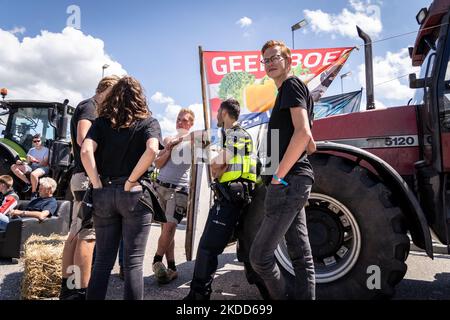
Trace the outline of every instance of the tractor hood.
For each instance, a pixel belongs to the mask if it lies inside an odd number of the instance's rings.
[[[416,110],[414,106],[406,106],[404,107],[396,107],[385,109],[378,109],[328,117],[314,121],[313,135],[316,141],[328,141],[350,145],[364,149],[378,156],[389,163],[392,166],[402,175],[411,175],[414,171],[414,163],[419,160],[419,141],[416,117]]]

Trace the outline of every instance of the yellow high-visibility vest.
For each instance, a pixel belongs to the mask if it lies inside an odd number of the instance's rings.
[[[256,182],[257,178],[257,158],[254,153],[253,142],[249,133],[239,126],[236,126],[228,130],[225,139],[224,148],[233,150],[233,157],[230,161],[226,172],[221,177],[218,182],[222,183],[231,182],[239,179],[251,182]]]

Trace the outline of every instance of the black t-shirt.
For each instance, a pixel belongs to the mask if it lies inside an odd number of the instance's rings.
[[[38,198],[31,201],[28,205],[26,209],[26,211],[36,211],[41,212],[47,210],[51,213],[50,214],[49,217],[54,216],[57,210],[57,202],[55,198],[53,197],[49,197],[51,198]]]
[[[292,122],[291,108],[300,107],[306,109],[311,120],[313,112],[314,104],[313,100],[307,87],[298,77],[290,77],[284,81],[278,93],[274,107],[270,118],[267,142],[267,154],[269,158],[271,155],[271,137],[270,133],[272,129],[279,129],[279,161],[281,162],[294,134],[294,126]],[[294,165],[288,174],[303,175],[310,177],[314,180],[314,175],[312,167],[305,152],[300,158],[302,160],[294,164]]]
[[[84,120],[88,120],[94,122],[96,118],[96,103],[94,99],[90,98],[80,103],[75,110],[74,114],[71,120],[71,137],[73,149],[75,169],[74,167],[74,173],[85,172],[81,161],[80,154],[81,147],[77,144],[77,128],[79,121]]]
[[[110,120],[106,118],[102,117],[96,119],[88,133],[87,138],[95,141],[98,145],[95,155],[96,162],[100,176],[113,178],[126,177],[130,175],[144,152],[145,152],[148,139],[155,138],[162,144],[160,123],[152,117],[135,123],[131,128],[112,129]]]

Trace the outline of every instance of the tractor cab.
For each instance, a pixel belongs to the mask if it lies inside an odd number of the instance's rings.
[[[449,245],[450,233],[449,229],[450,217],[450,205],[449,198],[450,182],[448,178],[450,171],[450,30],[449,26],[450,20],[450,2],[445,0],[435,0],[430,7],[421,9],[416,18],[420,27],[414,48],[409,48],[413,66],[421,66],[420,80],[416,78],[415,74],[410,75],[410,88],[417,89],[414,104],[417,109],[417,121],[420,152],[420,161],[415,163],[419,200],[427,216],[427,220],[441,242]]]
[[[46,146],[50,145],[52,141],[58,140],[57,128],[57,124],[52,122],[52,118],[63,113],[64,105],[59,103],[54,103],[30,101],[8,101],[0,103],[4,109],[0,111],[0,115],[3,115],[2,123],[4,127],[2,133],[2,142],[9,144],[18,152],[21,158],[26,157],[26,154],[32,146],[32,137],[37,134],[41,134],[43,142]],[[69,118],[73,113],[73,109],[69,107],[68,112]],[[69,136],[69,132],[67,131],[63,140],[67,140]]]
[[[58,185],[57,196],[63,197],[68,183],[67,179],[62,177],[67,177],[70,170],[71,160],[70,128],[69,123],[75,109],[67,104],[70,102],[67,100],[62,103],[40,101],[18,100],[4,100],[0,102],[0,123],[3,127],[1,132],[0,145],[0,174],[10,174],[10,167],[18,159],[26,159],[27,153],[32,146],[32,140],[34,135],[41,134],[43,143],[50,151],[49,163],[51,171],[51,176],[57,181],[61,188]]]

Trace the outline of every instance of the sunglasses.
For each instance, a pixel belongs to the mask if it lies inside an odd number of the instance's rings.
[[[33,143],[37,143],[41,142],[41,140],[33,140]]]

